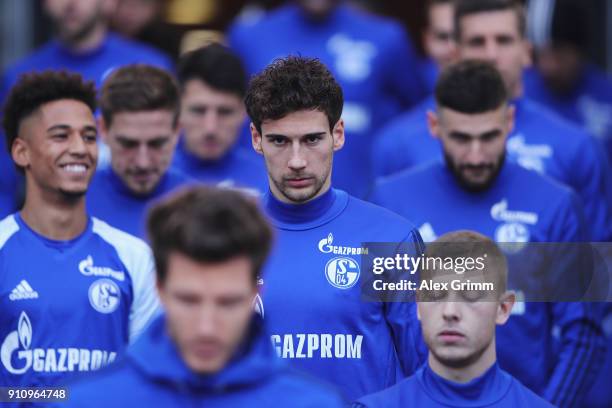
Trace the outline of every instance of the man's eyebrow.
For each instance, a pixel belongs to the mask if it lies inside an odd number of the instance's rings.
[[[48,128],[47,131],[48,132],[55,130],[66,130],[70,129],[70,126],[66,124],[56,124],[58,125],[54,125]]]
[[[68,130],[72,127],[66,124],[58,124],[52,126],[47,129],[47,133],[55,130]],[[82,128],[85,130],[91,131],[92,130],[97,132],[97,128],[95,126],[91,125],[87,125]]]

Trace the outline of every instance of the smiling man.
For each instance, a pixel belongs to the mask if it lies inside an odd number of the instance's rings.
[[[252,139],[255,150],[264,157],[267,168],[270,190],[263,199],[265,209],[278,232],[278,242],[264,273],[263,307],[277,353],[297,367],[337,385],[347,398],[351,400],[393,384],[416,369],[421,360],[414,303],[363,302],[361,294],[361,255],[367,253],[364,242],[401,242],[411,254],[422,250],[422,242],[418,233],[409,222],[386,210],[354,198],[343,191],[332,188],[332,161],[344,143],[344,123],[340,116],[343,104],[342,90],[326,67],[316,59],[290,57],[275,61],[251,80],[245,101],[251,122]]]
[[[125,231],[137,236],[144,236],[144,220],[146,208],[157,198],[189,182],[189,178],[170,166],[178,138],[179,93],[178,88],[170,74],[156,67],[145,65],[132,65],[118,69],[103,84],[100,101],[102,116],[100,123],[100,129],[103,139],[110,148],[111,156],[111,163],[109,167],[100,169],[94,177],[88,195],[88,209],[94,215]]]
[[[14,163],[26,176],[26,198],[22,211],[11,215],[0,221],[0,354],[0,383],[6,386],[48,386],[61,384],[79,372],[95,370],[112,361],[143,329],[156,312],[158,303],[154,290],[154,265],[149,249],[143,241],[115,229],[86,213],[85,194],[96,165],[98,151],[96,126],[93,114],[95,107],[95,91],[92,83],[84,83],[79,75],[49,71],[23,76],[10,93],[5,109],[4,128]]]
[[[421,271],[421,282],[429,280],[451,288],[440,290],[419,290],[417,298],[419,319],[429,351],[427,363],[409,378],[383,391],[366,397],[353,404],[353,408],[433,407],[496,407],[500,408],[527,407],[553,407],[499,367],[496,354],[496,326],[504,325],[508,320],[515,301],[515,294],[507,291],[507,266],[505,257],[495,243],[483,235],[470,231],[459,231],[446,234],[427,247],[426,257],[487,257],[485,268],[482,272],[475,270],[458,276],[455,271],[433,270]],[[459,277],[463,282],[470,279],[493,284],[494,291],[454,290],[449,283]]]

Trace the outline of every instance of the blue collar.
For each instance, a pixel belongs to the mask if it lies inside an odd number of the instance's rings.
[[[245,341],[222,370],[214,374],[206,375],[198,374],[190,370],[183,360],[174,342],[167,333],[166,318],[162,315],[155,319],[142,335],[128,351],[128,359],[134,362],[146,376],[170,384],[178,388],[187,388],[194,392],[223,392],[230,388],[245,386],[261,382],[279,373],[286,368],[285,362],[277,358],[261,319],[258,315],[254,315]]]
[[[276,226],[283,229],[298,230],[302,230],[314,228],[330,221],[339,215],[344,209],[348,203],[349,195],[342,191],[330,188],[322,195],[312,200],[302,204],[291,204],[285,203],[279,200],[269,191],[264,195],[263,200],[264,208]]]
[[[480,376],[466,383],[458,383],[445,379],[434,372],[430,367],[428,362],[417,375],[421,386],[430,397],[440,403],[451,406],[472,407],[489,406],[496,403],[505,397],[514,379],[508,374],[501,370],[497,362],[496,362]]]

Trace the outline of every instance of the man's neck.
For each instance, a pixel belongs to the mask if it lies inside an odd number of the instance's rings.
[[[49,199],[33,194],[26,194],[26,200],[23,208],[21,212],[21,217],[28,226],[41,235],[52,240],[69,240],[78,237],[85,229],[87,225],[88,219],[85,207],[85,197],[70,199],[62,199],[58,197],[54,199]]]
[[[93,50],[99,47],[103,42],[106,36],[108,31],[106,25],[103,23],[99,23],[87,36],[83,38],[73,42],[61,40],[69,49],[76,53],[85,53],[89,51]]]
[[[431,369],[441,377],[447,380],[458,383],[466,383],[476,378],[481,376],[496,362],[495,341],[492,341],[485,352],[474,362],[464,367],[450,367],[445,365],[441,362],[430,352],[428,358],[428,362]]]

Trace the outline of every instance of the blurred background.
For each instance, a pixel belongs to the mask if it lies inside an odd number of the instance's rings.
[[[176,59],[182,49],[189,49],[207,40],[220,38],[235,18],[257,18],[259,14],[285,3],[285,0],[119,0],[112,22],[114,30],[125,36],[146,42],[160,49]],[[52,24],[45,14],[41,0],[0,0],[0,68],[5,68],[51,38],[53,34]],[[588,33],[586,53],[592,62],[612,74],[612,0],[575,0],[588,5]],[[426,24],[425,0],[350,0],[354,5],[374,13],[395,18],[406,27],[417,50],[423,53],[422,40],[423,31]]]

